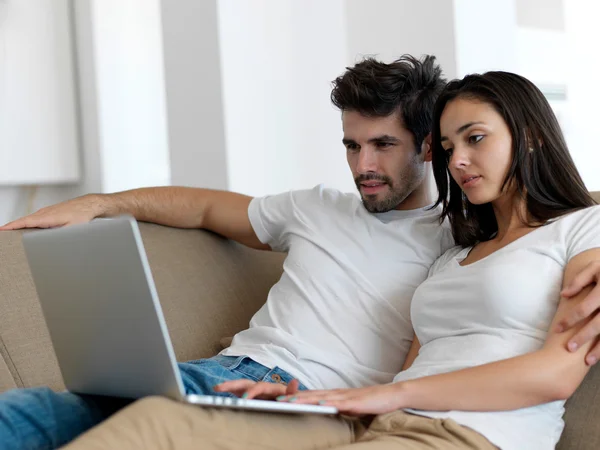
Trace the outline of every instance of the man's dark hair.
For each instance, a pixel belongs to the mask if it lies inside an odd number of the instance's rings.
[[[410,55],[404,55],[390,64],[377,61],[373,58],[367,58],[350,68],[341,76],[334,80],[331,96],[332,103],[342,111],[355,111],[367,117],[387,117],[397,112],[405,128],[413,134],[416,148],[419,153],[421,144],[431,131],[435,101],[446,83],[439,65],[435,63],[435,56],[424,55],[420,60]]]
[[[526,202],[527,217],[522,217],[527,226],[540,226],[548,221],[578,209],[594,205],[594,201],[588,192],[570,155],[558,122],[550,105],[540,90],[526,78],[512,73],[496,71],[478,75],[468,75],[464,79],[451,81],[440,95],[435,106],[432,139],[433,169],[439,195],[436,205],[443,204],[442,218],[448,217],[456,243],[465,246],[472,246],[479,242],[490,240],[499,229],[491,203],[477,205],[471,204],[463,198],[461,187],[451,177],[448,167],[450,155],[441,146],[440,120],[447,103],[457,98],[472,99],[489,104],[500,114],[508,127],[512,138],[512,162],[502,188],[516,186],[517,192]]]

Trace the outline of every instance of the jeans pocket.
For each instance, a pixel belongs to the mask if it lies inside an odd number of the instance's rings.
[[[212,361],[217,363],[224,368],[228,370],[233,371],[237,369],[245,360],[250,358],[246,356],[233,356],[217,355],[209,359]]]
[[[260,364],[249,357],[241,357],[240,361],[236,361],[236,364],[231,366],[229,370],[238,374],[245,378],[250,379],[256,381],[261,381],[266,375],[270,370],[269,368]]]

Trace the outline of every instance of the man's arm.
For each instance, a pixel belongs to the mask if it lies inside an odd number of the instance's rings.
[[[568,344],[568,348],[573,351],[590,341],[596,339],[600,334],[600,294],[600,260],[596,260],[591,262],[583,269],[579,273],[565,289],[561,293],[562,296],[568,298],[574,298],[586,287],[592,288],[584,300],[580,302],[572,302],[570,306],[569,311],[557,325],[554,331],[559,332],[563,332],[584,321],[588,322],[571,339]],[[585,361],[590,365],[596,364],[600,359],[600,341],[596,340],[596,344],[588,354]]]
[[[98,217],[111,217],[123,214],[130,214],[138,220],[182,228],[201,228],[209,230],[253,248],[269,250],[270,246],[261,243],[253,229],[248,216],[248,207],[252,198],[244,195],[230,192],[196,188],[178,187],[155,187],[138,189],[110,194],[90,194],[44,208],[32,214],[19,219],[5,225],[0,230],[11,230],[25,228],[53,228],[87,222]]]

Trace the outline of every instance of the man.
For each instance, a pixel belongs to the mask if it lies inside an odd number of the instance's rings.
[[[282,277],[270,292],[266,304],[253,318],[248,329],[236,335],[231,346],[216,357],[197,363],[179,364],[188,394],[211,394],[213,385],[224,381],[245,378],[269,381],[276,372],[284,382],[299,379],[300,387],[317,389],[365,386],[390,382],[402,366],[412,339],[409,312],[411,294],[426,277],[431,263],[453,244],[448,228],[437,221],[438,211],[427,208],[433,203],[426,181],[426,164],[431,157],[428,141],[434,103],[445,82],[432,56],[419,60],[406,55],[390,65],[368,59],[351,68],[334,82],[332,101],[341,110],[347,158],[361,198],[319,186],[313,189],[254,199],[239,194],[201,189],[171,187],[142,189],[107,195],[89,195],[47,208],[5,226],[4,229],[63,226],[128,212],[138,219],[178,227],[207,229],[254,248],[288,252]],[[9,412],[0,416],[0,447],[5,448],[46,448],[62,445],[96,424],[120,407],[119,403],[66,393],[55,394],[46,389],[12,390],[0,396],[0,408]]]

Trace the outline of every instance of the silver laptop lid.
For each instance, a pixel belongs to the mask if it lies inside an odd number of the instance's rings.
[[[28,232],[23,235],[23,242],[35,284],[66,387],[72,392],[135,398],[150,395],[164,395],[181,400],[184,391],[170,340],[137,224],[132,217],[120,217],[113,219],[99,219],[90,223],[55,229]]]

